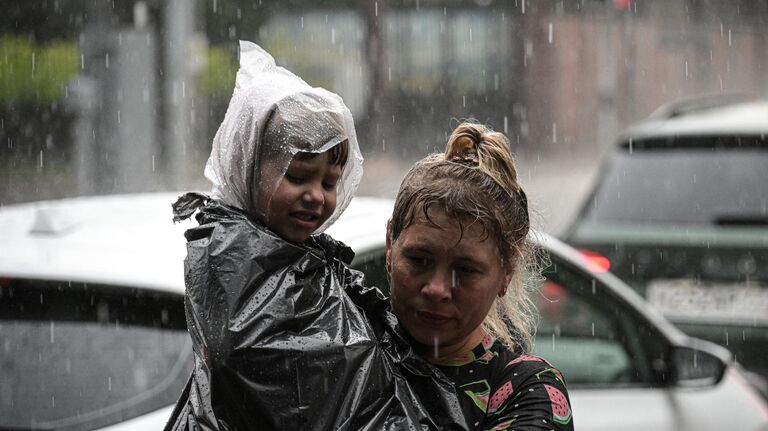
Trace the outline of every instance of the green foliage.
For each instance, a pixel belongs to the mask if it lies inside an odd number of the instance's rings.
[[[231,96],[235,83],[235,78],[238,67],[235,56],[230,49],[222,47],[210,47],[206,54],[206,63],[201,72],[197,78],[198,91],[212,103],[226,103]]]
[[[49,103],[56,101],[61,97],[64,85],[78,73],[78,48],[76,42],[59,41],[40,46],[36,45],[26,38],[14,36],[1,36],[0,41],[0,102],[26,102]]]

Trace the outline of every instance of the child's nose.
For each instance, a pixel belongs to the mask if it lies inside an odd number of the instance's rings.
[[[302,196],[303,201],[310,204],[315,204],[322,205],[324,202],[324,196],[322,186],[315,185],[311,185],[304,193]]]

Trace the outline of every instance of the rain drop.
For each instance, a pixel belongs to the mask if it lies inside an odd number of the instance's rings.
[[[553,143],[557,143],[557,124],[553,122],[552,125],[552,139]]]
[[[548,26],[548,43],[551,44],[553,43],[553,24],[551,21]]]

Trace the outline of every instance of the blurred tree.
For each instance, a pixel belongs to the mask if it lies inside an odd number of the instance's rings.
[[[52,42],[46,45],[37,45],[27,38],[14,36],[1,36],[0,41],[0,55],[4,59],[0,64],[0,102],[6,103],[17,102],[27,102],[50,103],[54,102],[60,98],[64,85],[78,72],[78,49],[75,42]]]
[[[236,58],[227,46],[215,46],[209,48],[206,53],[205,65],[197,77],[196,83],[200,94],[204,97],[208,98],[209,103],[227,103],[232,93],[234,87],[236,74],[238,67]]]

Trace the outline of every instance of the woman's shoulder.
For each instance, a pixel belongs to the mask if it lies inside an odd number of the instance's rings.
[[[498,346],[494,345],[494,349],[498,349],[495,378],[497,381],[497,387],[507,382],[511,382],[514,387],[520,387],[524,385],[537,385],[556,384],[562,391],[566,391],[566,381],[561,371],[557,368],[553,364],[543,357],[531,354],[523,354],[513,351],[505,346]]]
[[[547,423],[555,429],[572,429],[573,425],[570,404],[564,376],[554,365],[544,358],[536,355],[515,353],[506,347],[499,347],[498,363],[492,391],[488,402],[487,419],[495,425],[506,423],[515,427]]]
[[[559,378],[562,379],[562,375],[556,367],[546,359],[540,356],[529,354],[522,354],[511,352],[507,354],[500,354],[499,358],[504,364],[504,369],[508,372],[513,370],[518,374],[531,372],[536,373],[549,370],[554,370]]]

